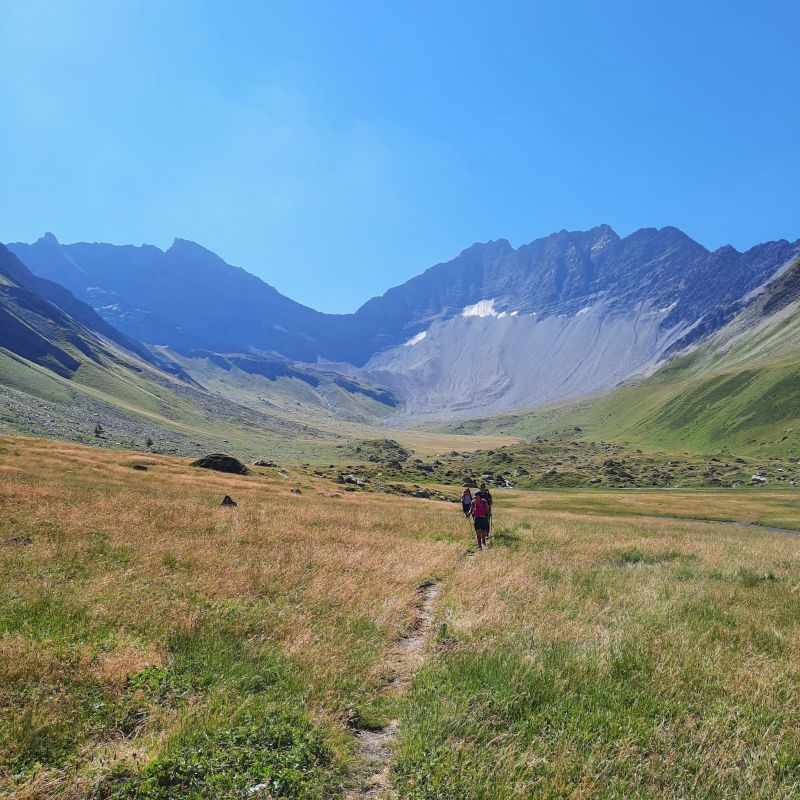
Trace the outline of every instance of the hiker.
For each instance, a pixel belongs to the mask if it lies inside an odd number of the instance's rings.
[[[486,546],[487,536],[489,528],[489,505],[482,495],[482,491],[477,491],[471,505],[470,513],[474,521],[474,526],[479,550],[481,550]]]
[[[485,483],[482,483],[480,487],[480,491],[488,506],[488,512],[487,516],[488,520],[487,538],[491,537],[492,519],[492,510],[493,498]]]
[[[464,514],[466,518],[469,518],[473,499],[470,488],[469,487],[465,487],[461,497],[462,509]]]

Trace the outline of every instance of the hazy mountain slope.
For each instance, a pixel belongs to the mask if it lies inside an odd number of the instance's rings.
[[[224,352],[275,351],[289,358],[313,361],[320,355],[338,357],[335,320],[285,297],[272,287],[244,270],[229,265],[213,253],[194,243],[178,239],[165,251],[149,245],[138,247],[92,243],[60,244],[51,233],[31,245],[18,243],[8,245],[32,271],[59,283],[90,304],[106,319],[121,330],[145,342],[183,348],[198,347]]]
[[[800,261],[796,262],[729,323],[691,353],[674,359],[646,380],[590,400],[535,410],[526,414],[466,423],[452,429],[459,432],[500,430],[519,435],[532,435],[564,427],[581,426],[586,436],[625,439],[638,444],[681,450],[714,451],[724,449],[770,453],[800,457]]]
[[[308,449],[308,443],[335,440],[336,436],[278,413],[269,413],[211,395],[194,382],[172,361],[163,359],[117,331],[63,288],[30,274],[12,253],[0,245],[0,429],[88,442],[143,448],[150,437],[160,452],[189,453],[211,448],[224,449],[233,445],[239,453],[266,456]]]
[[[104,342],[114,343],[152,365],[165,366],[146,348],[136,341],[114,329],[89,306],[79,301],[64,288],[50,281],[33,275],[7,248],[0,244],[0,338],[0,345],[38,363],[42,363],[69,375],[78,367],[74,360],[60,345],[67,343],[95,361],[105,346]]]
[[[141,448],[149,437],[161,452],[193,452],[211,447],[226,449],[235,442],[237,451],[260,456],[319,448],[319,443],[337,438],[332,432],[343,419],[364,423],[386,414],[397,403],[390,392],[344,376],[294,364],[278,357],[202,355],[182,358],[171,352],[155,352],[116,330],[64,288],[31,274],[10,251],[0,245],[0,426],[6,430],[47,435],[101,444],[107,442]],[[105,430],[99,437],[94,434],[98,423]]]
[[[259,410],[284,413],[298,417],[313,416],[368,424],[374,423],[394,410],[399,403],[391,391],[333,371],[318,369],[294,362],[290,362],[277,356],[230,354],[223,355],[205,351],[174,351],[158,348],[164,358],[172,361],[205,389],[216,395]]]

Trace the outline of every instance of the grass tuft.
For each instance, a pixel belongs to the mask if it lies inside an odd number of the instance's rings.
[[[256,704],[230,718],[221,716],[206,720],[194,720],[167,745],[164,753],[136,775],[127,778],[122,771],[114,777],[109,796],[115,800],[192,800],[212,797],[216,800],[239,800],[244,796],[271,798],[300,798],[311,800],[328,796],[334,784],[326,771],[334,759],[322,733],[314,728],[307,719],[278,706]]]

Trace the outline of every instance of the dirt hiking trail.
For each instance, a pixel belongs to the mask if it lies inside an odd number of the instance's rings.
[[[423,586],[418,590],[419,598],[416,608],[416,618],[409,632],[397,640],[387,656],[388,677],[384,686],[400,693],[406,691],[412,679],[423,663],[426,639],[433,622],[433,608],[441,590],[441,582],[434,582]],[[397,737],[399,722],[395,719],[382,728],[375,730],[360,730],[356,735],[356,754],[360,762],[368,766],[367,776],[359,788],[346,791],[344,800],[381,799],[387,800],[393,796],[389,787],[389,777],[392,759],[392,745]]]

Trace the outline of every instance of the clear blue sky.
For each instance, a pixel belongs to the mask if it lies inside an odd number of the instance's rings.
[[[623,234],[644,226],[676,225],[710,248],[729,242],[742,249],[765,239],[800,237],[800,4],[793,2],[464,2],[411,1],[271,2],[0,0],[0,241],[33,240],[48,229],[62,239],[169,245],[174,236],[193,239],[267,280],[287,295],[325,311],[345,311],[477,241],[505,237],[516,245],[561,228],[583,229],[606,221]]]

